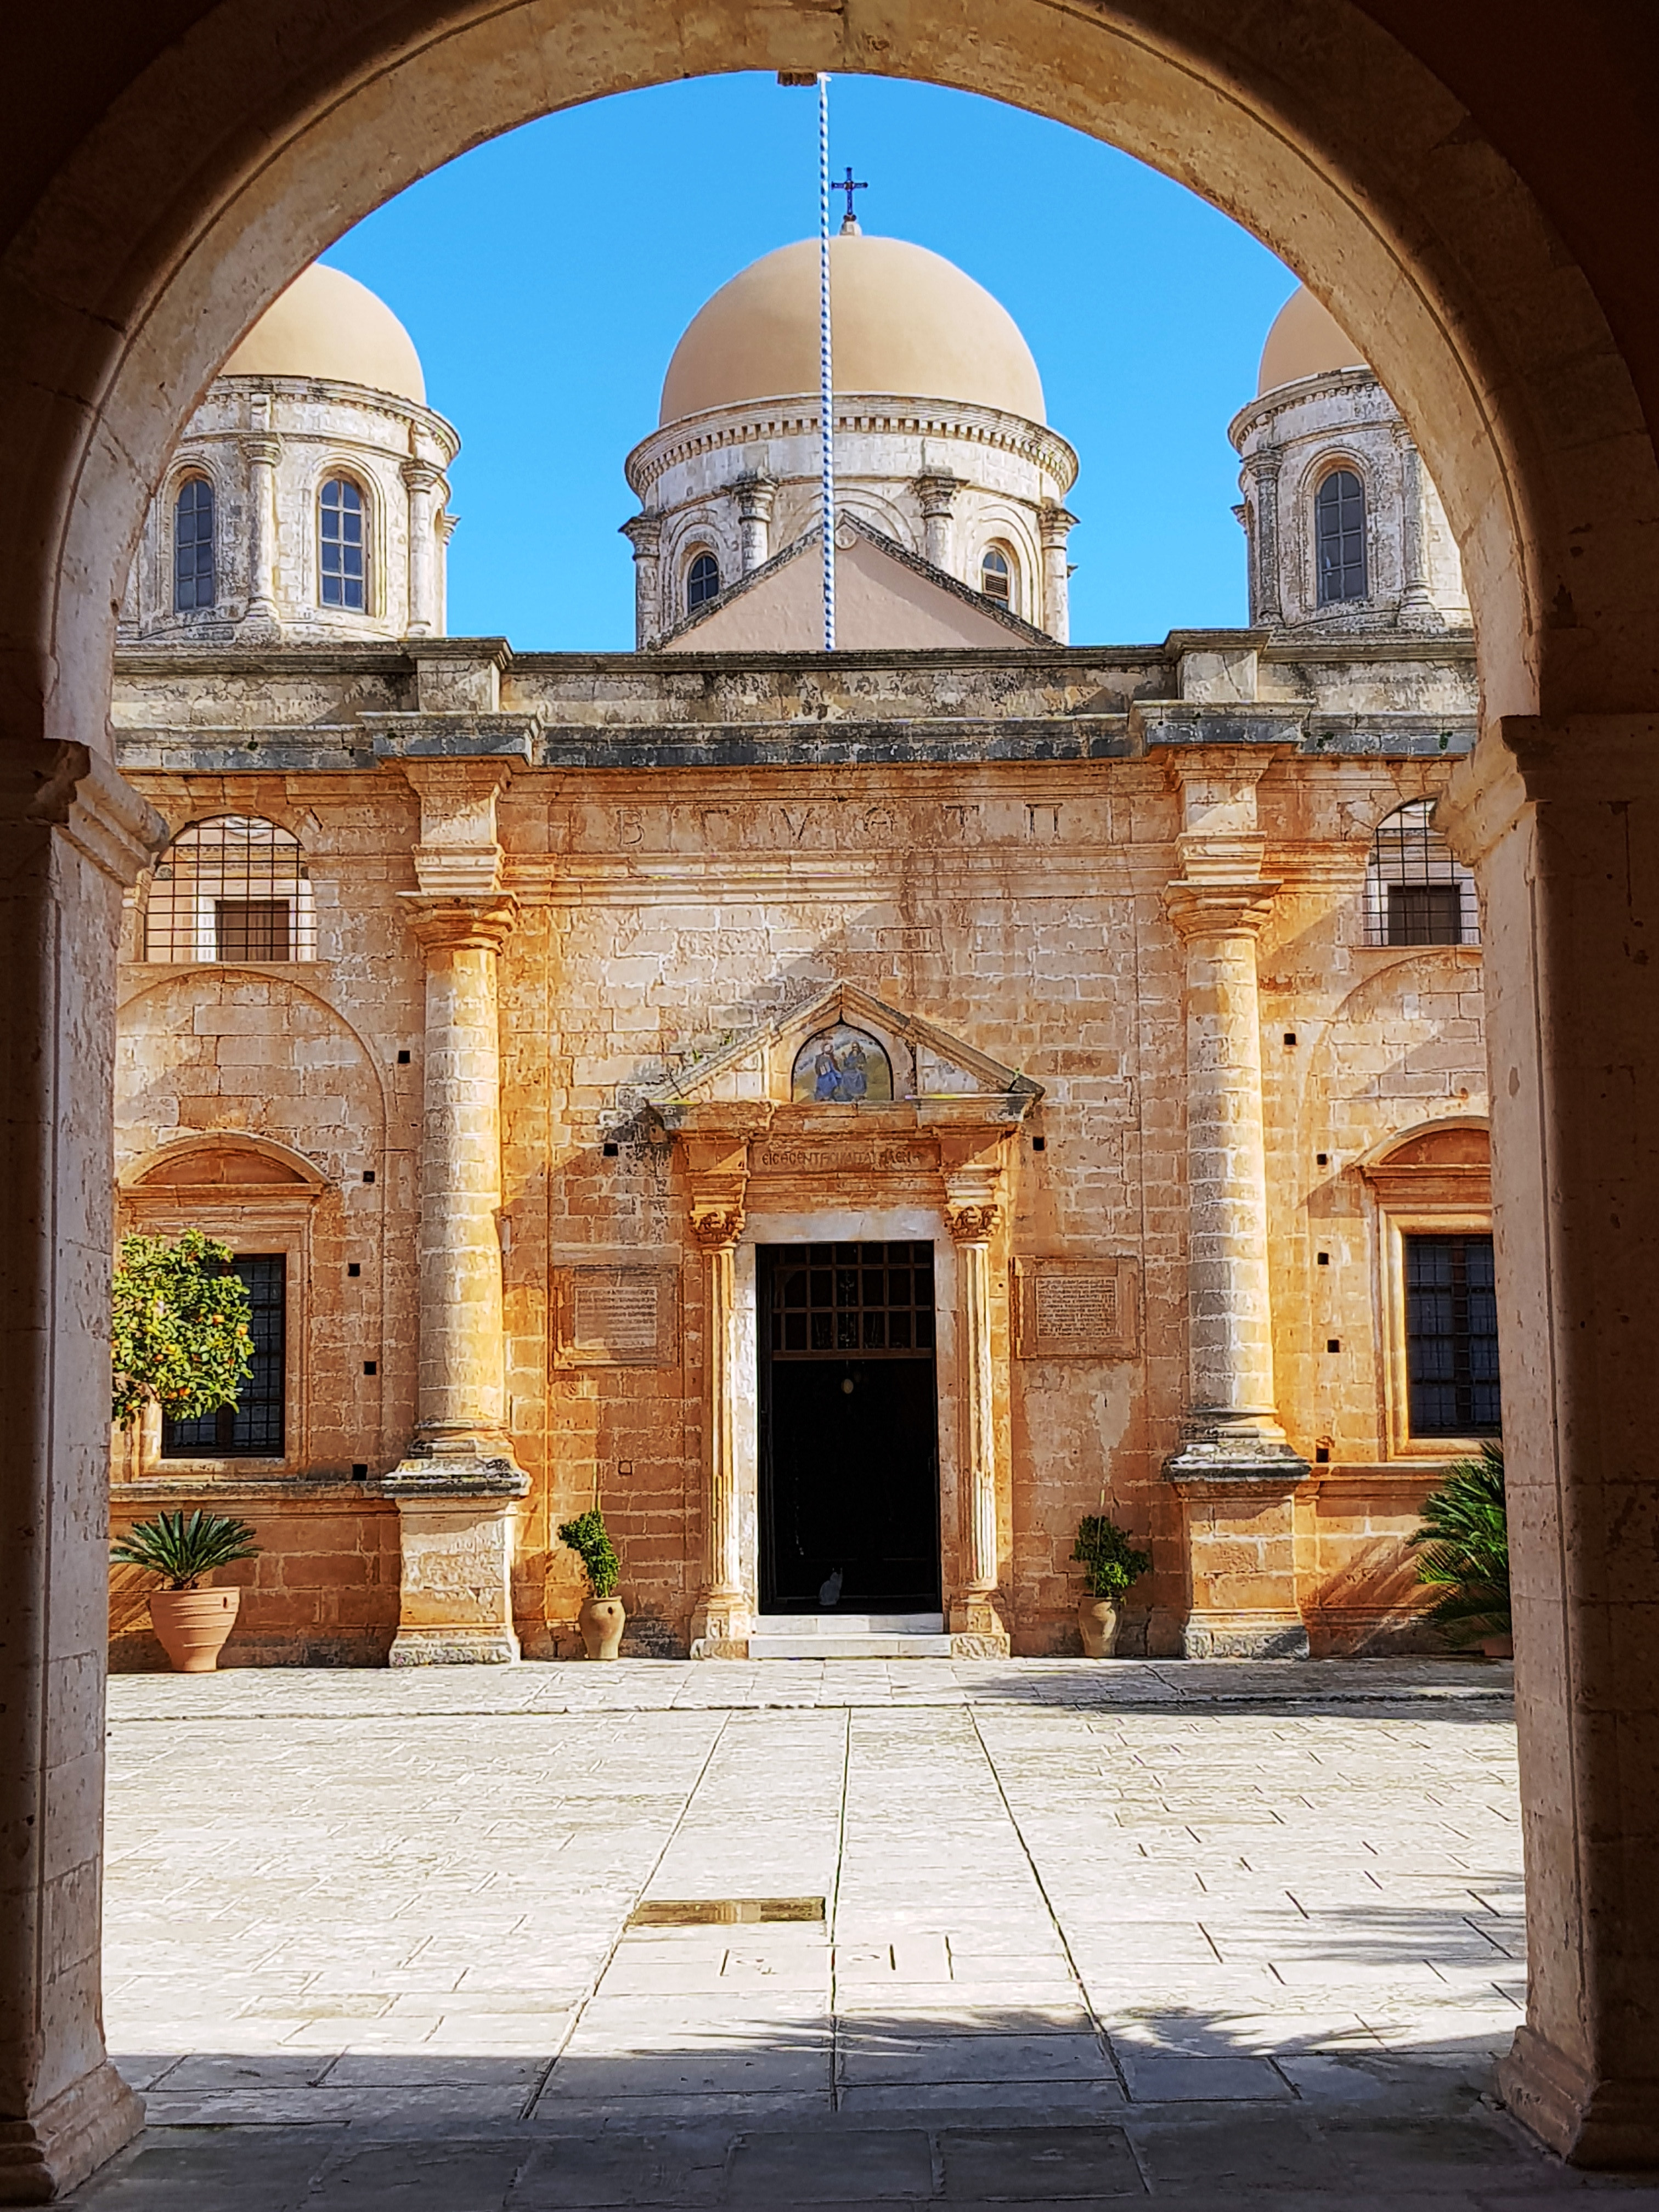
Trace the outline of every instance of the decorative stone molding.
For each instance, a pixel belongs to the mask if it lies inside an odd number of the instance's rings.
[[[988,1243],[999,1226],[1000,1209],[997,1204],[948,1203],[945,1212],[946,1227],[953,1241],[958,1245]]]
[[[474,950],[499,953],[511,935],[518,917],[518,902],[511,894],[471,896],[457,892],[398,893],[408,925],[419,943],[428,951]]]
[[[692,1236],[703,1251],[713,1251],[735,1245],[741,1237],[744,1224],[744,1214],[741,1209],[694,1211],[691,1220]]]

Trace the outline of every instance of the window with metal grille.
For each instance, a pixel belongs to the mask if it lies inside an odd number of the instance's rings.
[[[282,1457],[284,1452],[286,1259],[284,1255],[235,1256],[230,1268],[247,1286],[250,1297],[250,1329],[252,1340],[252,1371],[240,1389],[238,1403],[189,1421],[163,1418],[162,1458]]]
[[[324,484],[320,499],[319,558],[320,595],[322,605],[363,611],[367,603],[365,503],[362,489],[349,477],[332,477]]]
[[[1488,1235],[1405,1235],[1408,1427],[1413,1437],[1494,1436],[1500,1432],[1500,1395],[1492,1238]]]
[[[173,537],[173,611],[193,611],[216,605],[216,553],[215,497],[212,485],[202,477],[191,477],[181,487],[175,503]]]
[[[1012,562],[1005,549],[994,545],[987,549],[981,559],[981,587],[982,594],[1006,607],[1012,608],[1014,571]]]
[[[719,596],[721,586],[719,563],[713,553],[702,552],[693,560],[687,574],[686,600],[688,612],[694,611]]]
[[[180,833],[159,862],[148,890],[145,910],[145,957],[151,962],[188,963],[292,962],[316,957],[316,921],[312,887],[298,841],[279,826],[261,817],[228,816],[191,824]]]
[[[771,1351],[777,1357],[856,1352],[861,1356],[932,1354],[935,1346],[933,1247],[925,1242],[822,1243],[779,1248],[767,1261]]]
[[[1374,833],[1366,879],[1365,942],[1376,945],[1444,945],[1480,943],[1478,897],[1473,876],[1454,857],[1443,836],[1433,828],[1431,799],[1409,800],[1385,818]]]
[[[1315,499],[1315,529],[1318,604],[1322,605],[1363,599],[1368,592],[1364,493],[1358,476],[1351,470],[1339,468],[1329,472],[1320,483]]]

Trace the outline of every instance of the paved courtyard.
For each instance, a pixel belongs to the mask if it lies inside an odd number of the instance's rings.
[[[1626,2203],[1659,2209],[1659,2191],[1569,2174],[1525,2139],[1491,2100],[1490,2069],[1524,2002],[1519,1837],[1507,1668],[1452,1663],[1285,1666],[835,1662],[127,1677],[112,1681],[106,1999],[111,2049],[149,2106],[148,2135],[72,2200],[91,2212],[543,2211],[543,2208],[945,2204],[1288,2203],[1360,2212],[1408,2195],[1487,2212],[1610,2188]]]

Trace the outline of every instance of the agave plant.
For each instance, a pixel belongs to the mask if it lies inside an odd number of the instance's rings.
[[[186,1516],[182,1509],[172,1514],[162,1512],[151,1520],[135,1524],[111,1551],[113,1562],[145,1568],[159,1576],[167,1590],[195,1589],[203,1576],[224,1565],[257,1556],[260,1547],[252,1541],[253,1528],[245,1522],[198,1510]]]
[[[1498,1441],[1483,1442],[1479,1457],[1453,1462],[1424,1504],[1422,1525],[1407,1540],[1419,1553],[1417,1566],[1419,1583],[1445,1589],[1427,1615],[1461,1644],[1509,1633],[1511,1626],[1510,1572],[1503,1447]]]
[[[596,1507],[559,1526],[557,1535],[580,1556],[594,1598],[605,1600],[614,1595],[620,1576],[620,1560],[606,1531],[602,1513]]]

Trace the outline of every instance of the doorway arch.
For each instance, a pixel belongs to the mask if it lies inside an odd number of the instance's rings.
[[[1596,1068],[1649,1072],[1659,1019],[1630,938],[1659,915],[1640,870],[1598,890],[1611,811],[1631,853],[1655,842],[1659,721],[1659,471],[1632,374],[1589,279],[1521,175],[1442,78],[1355,0],[1296,0],[1246,13],[1232,0],[1128,0],[1090,11],[1022,0],[931,0],[909,10],[715,0],[691,18],[664,0],[409,0],[386,9],[319,0],[301,32],[289,0],[185,1],[186,29],[94,82],[0,261],[0,436],[11,510],[0,562],[0,726],[7,739],[8,963],[16,984],[4,1223],[15,1404],[4,1496],[22,1540],[0,1721],[1,1819],[15,1841],[0,1899],[0,2191],[69,2185],[131,2130],[132,2106],[103,2060],[96,2008],[97,1671],[102,1466],[100,1255],[106,1251],[111,962],[117,891],[155,826],[108,766],[106,710],[115,611],[147,502],[179,430],[234,343],[295,272],[356,219],[422,173],[499,131],[574,102],[682,76],[744,68],[879,71],[1006,98],[1110,141],[1207,195],[1304,274],[1371,361],[1413,428],[1459,538],[1475,618],[1487,726],[1452,814],[1454,836],[1483,868],[1497,1001],[1492,1037],[1506,1372],[1517,1377],[1517,1571],[1536,1952],[1531,2022],[1508,2077],[1511,2100],[1547,2137],[1587,2158],[1658,2156],[1659,2023],[1651,1999],[1659,1905],[1639,1895],[1632,1838],[1654,1832],[1600,1717],[1616,1712],[1632,1772],[1659,1738],[1650,1652],[1631,1662],[1605,1561],[1617,1516],[1651,1512],[1633,1386],[1612,1387],[1596,1330],[1632,1348],[1633,1322],[1609,1311],[1609,1272],[1637,1317],[1659,1303],[1659,1211],[1632,1134],[1629,1225],[1588,1226],[1617,1177],[1582,1132],[1659,1084],[1597,1085]]]

